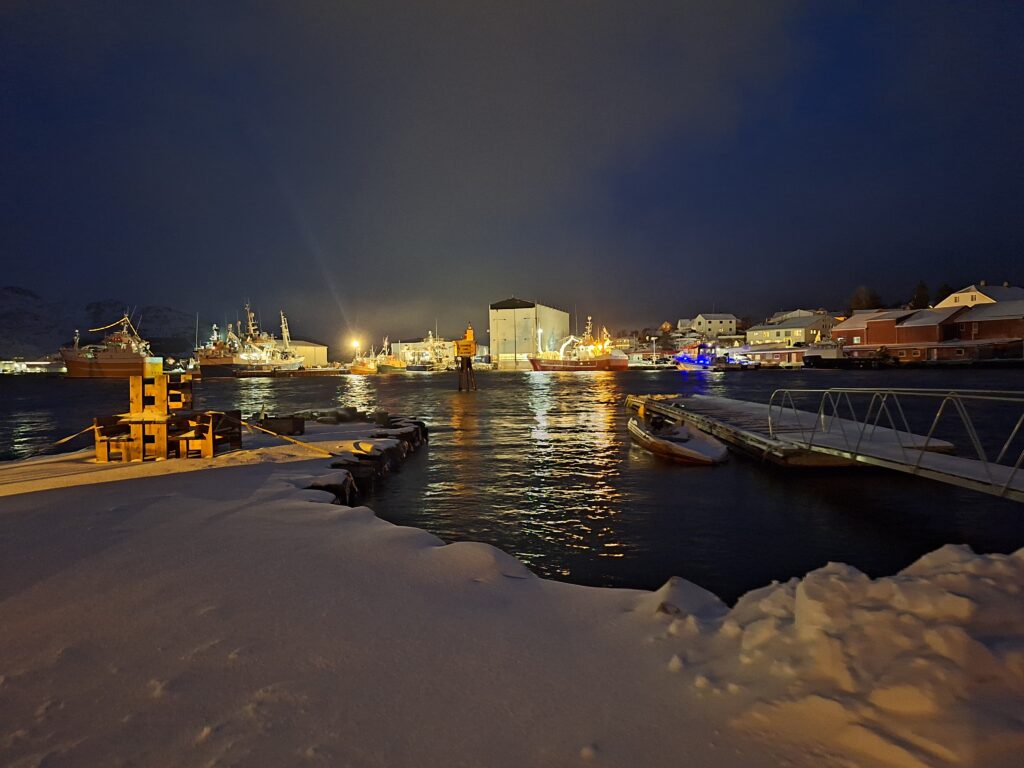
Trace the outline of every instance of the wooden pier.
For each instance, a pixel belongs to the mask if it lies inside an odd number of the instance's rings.
[[[630,411],[647,416],[658,415],[674,423],[684,422],[713,435],[741,452],[782,466],[801,467],[878,466],[1024,502],[1024,470],[1020,469],[1024,451],[1013,465],[1000,462],[1020,432],[1024,417],[1024,397],[1021,401],[1021,416],[995,461],[988,459],[975,439],[978,458],[952,455],[956,446],[933,436],[934,424],[927,434],[918,434],[907,428],[881,426],[878,417],[898,395],[908,396],[908,392],[876,392],[865,418],[845,418],[839,416],[838,397],[850,391],[864,396],[872,393],[862,390],[822,392],[821,406],[817,413],[796,408],[792,398],[774,396],[770,405],[698,394],[689,397],[629,395],[625,404]],[[950,393],[943,403],[954,400],[959,404],[965,393]],[[937,421],[946,405],[942,405],[936,417]],[[968,433],[974,435],[973,426],[968,424]]]

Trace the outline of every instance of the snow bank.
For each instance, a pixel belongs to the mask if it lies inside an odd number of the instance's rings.
[[[709,624],[689,616],[673,618],[666,634],[679,638],[679,651],[669,659],[670,669],[688,671],[694,686],[708,697],[727,696],[738,700],[733,726],[777,742],[780,738],[824,754],[854,756],[861,760],[891,766],[1014,764],[1024,750],[1024,604],[1020,593],[1024,580],[1024,549],[1012,555],[975,555],[969,548],[951,545],[929,554],[895,576],[873,580],[853,567],[834,563],[795,580],[747,593],[728,614]]]
[[[340,505],[353,480],[338,460],[311,459],[294,445],[229,454],[203,471],[148,476],[0,497],[0,765],[142,765],[635,766],[763,767],[1017,765],[1024,746],[1024,553],[980,556],[963,547],[945,547],[892,577],[873,580],[849,566],[832,564],[796,580],[750,592],[730,611],[714,594],[676,578],[655,592],[588,588],[540,580],[512,556],[480,543],[446,544],[427,532],[386,524],[366,508]],[[368,442],[355,432],[319,432],[317,444],[354,459],[405,450],[405,433]],[[73,459],[10,468],[14,484],[34,483],[48,466],[78,472]]]

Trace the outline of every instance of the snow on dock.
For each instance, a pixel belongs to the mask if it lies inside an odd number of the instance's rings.
[[[318,456],[298,445],[257,445],[204,460],[158,461],[109,467],[111,472],[162,472],[88,485],[62,480],[54,488],[0,497],[0,765],[207,765],[568,766],[744,768],[846,766],[864,768],[939,768],[969,765],[1016,767],[1024,742],[1024,552],[980,556],[963,547],[946,546],[891,577],[874,579],[839,563],[746,594],[732,609],[695,584],[673,577],[657,592],[583,587],[539,579],[514,557],[481,543],[445,543],[424,531],[388,524],[367,508],[339,504],[350,472],[337,466],[366,456],[370,444],[385,457],[416,442],[409,425],[364,425],[312,425],[305,438],[338,456]],[[35,482],[60,462],[25,462],[4,466],[7,476]],[[168,474],[176,466],[202,470]]]
[[[841,417],[837,404],[844,393],[873,394],[865,391],[845,390],[823,391],[822,406],[817,413],[797,408],[787,390],[780,390],[769,404],[696,394],[688,397],[629,395],[625,404],[630,411],[656,414],[673,421],[684,421],[727,442],[736,449],[780,465],[814,467],[869,465],[882,467],[1024,502],[1024,473],[1019,456],[1014,465],[989,460],[977,444],[978,458],[954,455],[955,445],[948,441],[902,429],[880,423],[879,414],[903,413],[899,404],[887,405],[899,394],[905,398],[922,392],[878,392],[869,409],[869,415],[862,419]],[[1001,459],[1018,435],[1020,420],[1000,452]],[[948,393],[948,399],[957,401],[969,397],[969,393]],[[943,393],[926,393],[930,397],[942,397]],[[973,428],[968,421],[967,433],[973,436]],[[1021,419],[1024,419],[1024,398],[1021,402]]]

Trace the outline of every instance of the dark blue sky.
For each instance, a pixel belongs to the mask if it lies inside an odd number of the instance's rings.
[[[514,294],[589,314],[611,327],[638,327],[714,309],[755,317],[790,306],[842,307],[857,284],[873,285],[887,301],[908,299],[916,282],[1024,281],[1024,3],[817,3],[481,3],[55,3],[33,0],[0,5],[0,115],[3,281],[77,303],[114,296],[133,304],[166,303],[217,321],[249,296],[267,317],[284,307],[297,334],[337,343],[351,334],[409,339],[438,323],[447,334],[484,321],[487,304]]]

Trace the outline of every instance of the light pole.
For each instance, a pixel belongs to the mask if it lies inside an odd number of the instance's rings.
[[[537,332],[537,351],[539,356],[543,352],[542,345],[542,338],[543,332],[542,328],[538,327]]]
[[[353,340],[352,345],[354,350],[353,357],[354,362],[358,357],[358,355],[360,344],[359,340]]]

